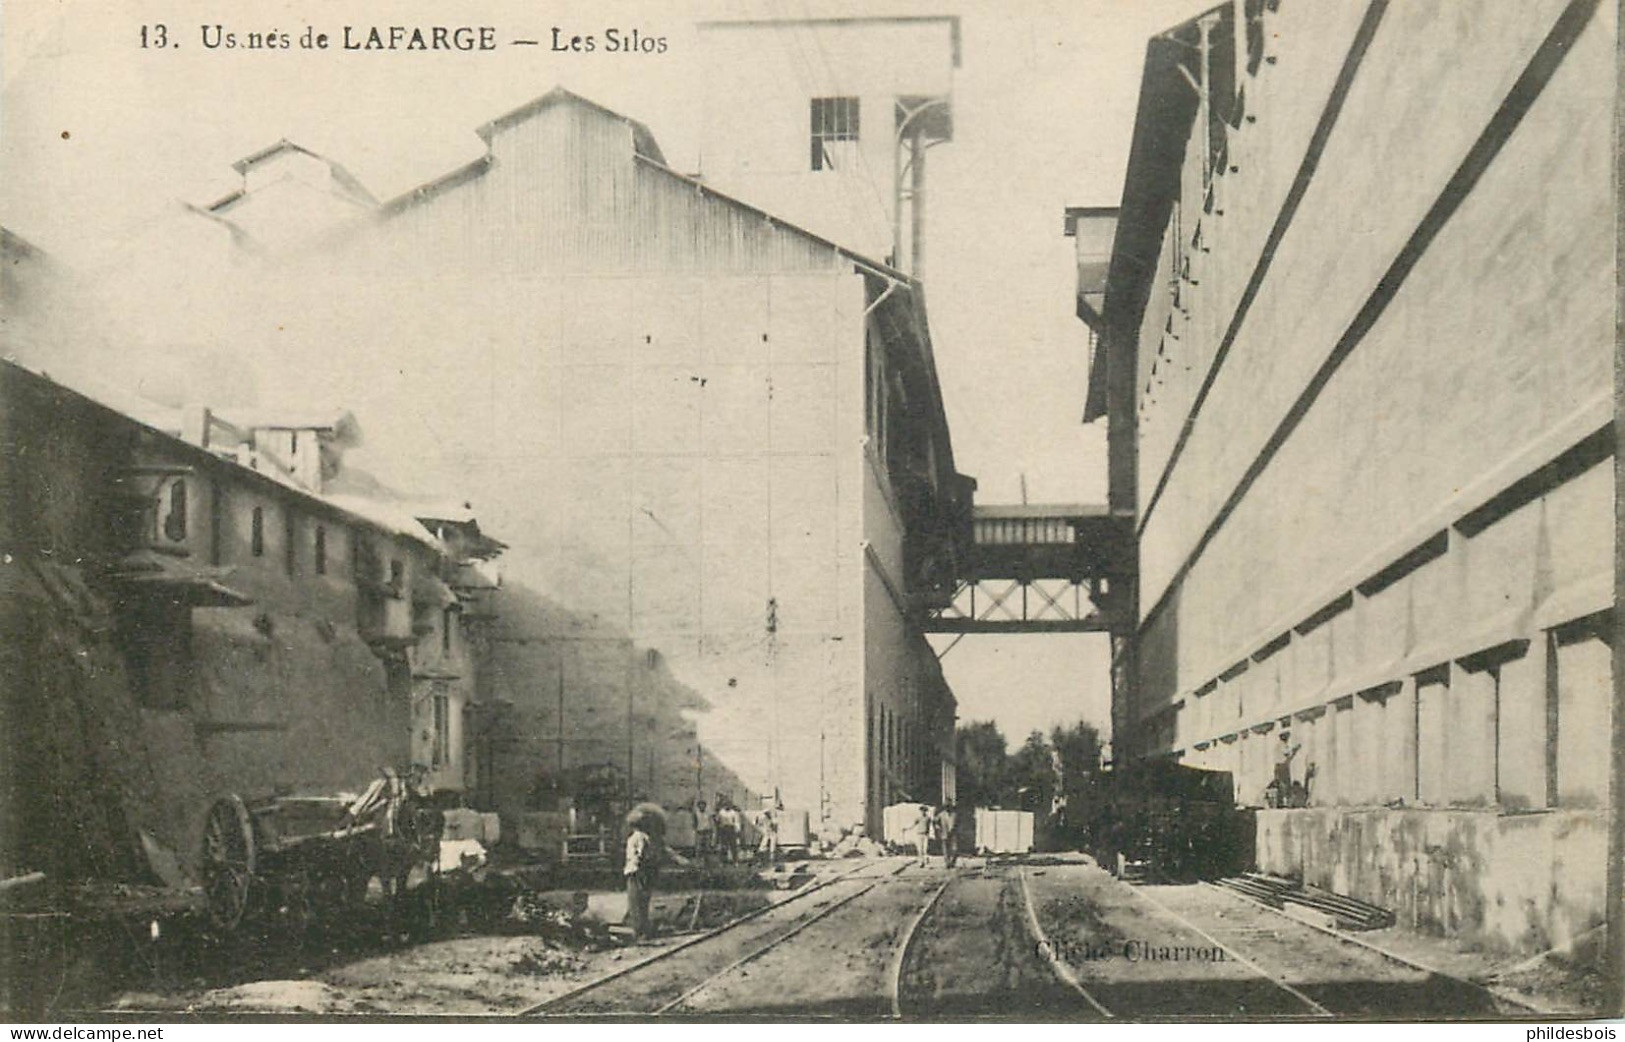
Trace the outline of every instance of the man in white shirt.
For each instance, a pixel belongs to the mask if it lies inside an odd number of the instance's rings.
[[[626,881],[628,900],[627,924],[631,927],[635,940],[644,940],[652,934],[649,911],[656,874],[657,849],[642,819],[629,819],[629,831],[627,836],[623,872]]]

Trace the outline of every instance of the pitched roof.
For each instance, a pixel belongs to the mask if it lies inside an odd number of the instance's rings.
[[[568,103],[588,108],[624,124],[632,131],[635,153],[664,166],[665,160],[652,134],[646,125],[572,92],[561,86],[555,86],[552,90],[480,125],[475,131],[488,146],[494,133],[525,121],[540,112],[557,104]]]
[[[862,255],[716,189],[697,178],[683,174],[667,166],[653,135],[644,124],[562,87],[556,87],[543,95],[481,125],[476,131],[488,147],[495,132],[518,124],[551,107],[561,104],[575,105],[627,126],[632,135],[634,159],[700,193],[734,208],[765,219],[775,226],[824,246],[872,273],[909,287],[912,281],[908,275],[889,265]],[[384,202],[382,212],[390,215],[434,197],[449,189],[483,175],[491,167],[493,160],[489,152],[481,157]]]

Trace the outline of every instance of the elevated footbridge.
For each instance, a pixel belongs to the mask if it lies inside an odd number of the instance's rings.
[[[938,633],[1051,633],[1124,632],[1132,627],[1132,595],[1135,558],[1132,516],[1112,513],[1106,506],[1082,504],[976,505],[972,513],[972,539],[959,561],[954,592],[946,602],[926,608],[922,629]]]

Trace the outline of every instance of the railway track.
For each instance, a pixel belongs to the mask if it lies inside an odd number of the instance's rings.
[[[951,874],[932,893],[929,899],[912,918],[896,946],[889,973],[889,991],[892,1017],[901,1018],[906,1015],[903,993],[904,989],[904,977],[910,953],[922,925],[931,915],[955,877]]]
[[[688,1011],[697,997],[900,873],[909,863],[892,865],[863,862],[852,869],[814,883],[780,901],[656,953],[519,1012],[520,1016],[663,1015]]]
[[[1208,891],[1255,908],[1268,915],[1289,921],[1296,926],[1306,928],[1333,939],[1344,945],[1368,951],[1389,962],[1427,975],[1432,978],[1446,980],[1459,987],[1481,993],[1491,1003],[1509,1007],[1519,1015],[1548,1016],[1560,1015],[1551,1010],[1538,1007],[1521,998],[1478,981],[1452,974],[1423,963],[1403,957],[1380,946],[1330,927],[1288,915],[1283,910],[1226,888],[1205,881],[1200,885]]]
[[[694,1011],[694,1001],[748,965],[757,961],[790,940],[898,875],[908,866],[907,862],[873,878],[873,881],[812,913],[805,916],[792,927],[762,944],[755,946],[719,971],[690,987],[681,995],[655,1012],[660,1013]],[[894,1009],[898,992],[897,980],[902,966],[901,954],[923,915],[946,885],[946,880],[918,916],[912,920],[897,948],[898,956],[892,960],[890,991]]]
[[[1333,1012],[1277,975],[1268,972],[1233,946],[1225,943],[1179,914],[1141,889],[1130,886],[1131,891],[1161,914],[1227,953],[1233,960],[1238,962],[1303,1004],[1312,1015],[1318,1017],[1335,1017]]]
[[[1066,946],[1050,936],[1040,920],[1025,868],[1019,868],[1020,884],[1028,922],[1034,941],[1056,975],[1102,1017],[1109,1019],[1130,1019],[1164,1014],[1166,1010],[1159,1008],[1140,1008],[1132,999],[1135,989],[1092,980],[1081,975],[1066,957]],[[1232,944],[1227,944],[1136,887],[1129,886],[1128,890],[1158,915],[1174,922],[1179,929],[1201,938],[1212,947],[1225,953],[1226,959],[1243,967],[1257,980],[1290,998],[1292,1007],[1275,1011],[1270,1015],[1316,1019],[1333,1018],[1335,1013],[1278,975],[1270,973]],[[1124,1000],[1106,997],[1111,990],[1129,997]],[[1171,989],[1180,988],[1180,983],[1171,981],[1165,986]],[[1230,983],[1238,985],[1247,983],[1244,979]]]
[[[1110,1019],[1116,1016],[1108,1009],[1083,985],[1075,972],[1057,952],[1056,947],[1040,923],[1032,897],[1025,868],[1018,868],[1018,876],[1028,924],[1037,949],[1044,957],[1057,977],[1077,994],[1092,1008],[1103,1017]]]
[[[665,948],[522,1011],[521,1016],[831,1015],[865,1020],[1026,1014],[1083,1019],[1124,1020],[1250,1016],[1296,1020],[1381,1016],[1416,1006],[1417,1013],[1454,1009],[1460,995],[1441,995],[1438,976],[1383,967],[1370,952],[1359,958],[1338,953],[1353,946],[1312,939],[1200,899],[1198,889],[1136,887],[1051,861],[949,873],[910,871],[911,861],[865,861],[814,882],[779,902]],[[1147,953],[1152,950],[1206,953],[1199,957]]]

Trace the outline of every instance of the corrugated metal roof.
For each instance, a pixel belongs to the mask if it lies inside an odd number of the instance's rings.
[[[547,93],[489,121],[477,128],[476,132],[488,145],[493,134],[523,121],[554,104],[569,103],[584,106],[624,124],[632,131],[635,150],[638,154],[664,165],[665,160],[652,134],[646,125],[574,93],[559,85]]]

